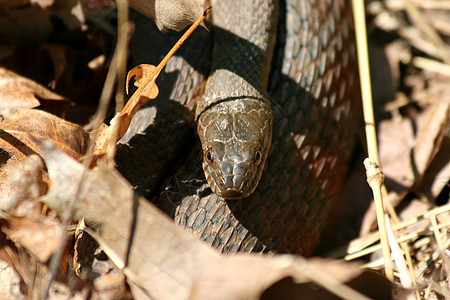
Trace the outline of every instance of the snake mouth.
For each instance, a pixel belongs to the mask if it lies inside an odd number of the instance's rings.
[[[224,175],[222,174],[217,181],[220,192],[220,196],[227,199],[237,199],[245,197],[247,195],[248,179],[246,176],[239,175],[233,174]]]
[[[248,180],[245,176],[235,175],[220,175],[214,174],[217,176],[207,176],[207,180],[210,186],[212,191],[216,194],[226,199],[240,199],[248,196],[249,192],[247,188],[248,186]]]
[[[220,196],[221,196],[226,199],[238,199],[243,198],[244,194],[244,192],[238,189],[230,189],[232,188],[225,190],[221,190]]]

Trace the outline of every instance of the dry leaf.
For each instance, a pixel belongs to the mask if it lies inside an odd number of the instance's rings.
[[[0,130],[0,166],[1,164],[0,173],[0,205],[3,209],[7,209],[14,206],[15,201],[11,199],[14,192],[15,187],[11,184],[6,182],[8,174],[12,168],[20,162],[24,160],[27,156],[34,153],[30,149],[24,148],[22,151],[15,147],[17,143],[12,144],[8,141],[3,139],[6,134]]]
[[[0,107],[0,114],[2,118],[0,121],[0,127],[2,138],[26,153],[26,148],[30,149],[34,152],[38,152],[33,139],[29,138],[30,135],[37,139],[49,139],[55,142],[57,147],[71,156],[75,158],[79,158],[85,153],[88,140],[88,135],[80,126],[66,121],[48,113],[36,109],[14,108]]]
[[[81,6],[85,1],[64,1],[44,0],[34,0],[12,1],[1,1],[1,8],[2,13],[0,17],[0,34],[2,41],[15,42],[34,42],[47,41],[55,26],[53,18],[57,18],[63,22],[65,26],[73,30],[81,28],[81,24],[85,22],[83,11]]]
[[[80,127],[50,114],[36,109],[16,108],[0,107],[0,158],[1,162],[0,175],[0,202],[7,201],[13,195],[14,191],[10,184],[5,184],[8,172],[18,163],[31,154],[40,154],[39,149],[36,145],[36,139],[49,139],[55,142],[58,148],[67,153],[72,157],[79,158],[85,153],[89,137],[87,133]]]
[[[106,152],[108,144],[116,144],[118,140],[124,136],[130,125],[132,119],[140,107],[150,100],[154,99],[159,95],[159,90],[155,82],[161,70],[165,65],[165,63],[161,63],[158,67],[151,65],[138,65],[128,72],[126,82],[126,91],[128,94],[129,88],[129,83],[132,77],[135,76],[135,81],[134,85],[138,88],[130,98],[120,113],[116,114],[114,118],[110,122],[110,126],[103,125],[91,133],[91,138],[94,142],[96,151],[95,152],[96,158],[102,157]]]
[[[43,107],[48,111],[59,116],[63,116],[67,107],[71,104],[70,100],[55,93],[35,82],[6,69],[0,67],[0,106],[4,107],[19,108],[30,108]]]
[[[54,254],[60,244],[62,235],[65,230],[61,223],[48,217],[40,216],[18,217],[10,215],[6,218],[8,222],[8,227],[3,227],[2,230],[13,242],[20,245],[27,250],[36,258],[41,262],[44,263]]]
[[[295,283],[293,291],[300,292],[309,287],[299,287],[298,284],[314,282],[322,286],[328,284],[334,290],[338,282],[338,288],[351,295],[361,295],[339,283],[362,280],[371,287],[376,286],[380,294],[370,294],[371,297],[382,299],[391,292],[386,280],[379,275],[378,280],[372,279],[369,284],[361,278],[362,272],[359,268],[339,262],[307,261],[299,257],[291,256],[277,256],[273,257],[254,255],[222,256],[198,240],[191,234],[176,226],[173,221],[163,214],[145,199],[135,194],[130,186],[115,170],[101,163],[95,170],[87,170],[79,163],[61,152],[48,141],[43,141],[41,148],[52,182],[50,193],[42,198],[51,208],[63,214],[71,200],[75,198],[74,213],[76,218],[84,217],[88,223],[95,224],[96,232],[88,231],[95,239],[110,258],[126,275],[134,297],[140,299],[186,299],[190,294],[192,299],[256,299],[273,284],[288,277],[292,277]],[[330,282],[319,281],[326,277]],[[371,291],[365,287],[361,291]]]
[[[207,264],[199,273],[189,299],[337,299],[336,292],[343,299],[370,299],[363,298],[363,294],[373,299],[390,299],[393,286],[382,276],[373,272],[361,270],[357,265],[343,262],[316,258],[307,260],[298,256],[288,255],[271,257],[249,254],[239,254],[232,256],[221,256]],[[360,292],[358,292],[343,284],[349,284]]]
[[[135,84],[138,88],[133,94],[124,107],[121,112],[112,119],[110,128],[108,130],[108,140],[110,141],[114,140],[114,144],[123,136],[128,129],[132,119],[140,107],[147,102],[156,98],[159,94],[159,90],[155,82],[161,70],[165,65],[165,63],[159,65],[156,67],[152,65],[141,65],[134,68],[127,73],[127,80],[126,89],[128,93],[129,82],[134,75],[136,78]],[[117,137],[113,139],[112,136],[117,133]]]
[[[101,299],[120,299],[124,300],[128,299],[132,300],[133,299],[139,299],[132,296],[129,290],[127,290],[124,274],[120,273],[116,272],[117,273],[108,273],[98,277],[94,279],[93,284],[94,289],[97,293],[97,297]]]
[[[25,295],[21,289],[21,279],[13,267],[4,260],[0,259],[0,286],[3,288],[0,288],[0,299],[25,299]]]
[[[1,226],[1,230],[7,235],[8,239],[26,249],[37,259],[44,264],[56,250],[60,242],[62,234],[65,230],[61,224],[52,217],[42,215],[42,203],[35,200],[44,193],[47,187],[43,184],[42,174],[44,171],[44,164],[38,155],[31,155],[22,162],[16,166],[9,172],[7,182],[12,188],[12,194],[9,199],[2,196],[4,201],[0,201],[0,208],[5,211],[2,216],[7,222],[5,226]]]
[[[140,97],[141,96],[151,99],[155,99],[158,95],[159,91],[157,86],[155,82],[156,78],[154,78],[156,74],[155,75],[156,66],[146,64],[142,64],[135,67],[128,72],[126,82],[126,92],[128,95],[129,89],[129,82],[134,75],[135,79],[134,85],[137,87],[142,86],[144,87],[140,93]],[[145,79],[150,78],[148,77],[153,78],[146,85]]]
[[[42,46],[43,49],[47,50],[48,53],[52,61],[54,69],[55,77],[49,84],[49,88],[55,89],[58,82],[67,67],[66,52],[66,46],[63,45],[47,44]]]
[[[218,254],[198,240],[191,234],[178,227],[165,215],[145,199],[135,194],[131,187],[118,172],[102,164],[94,170],[87,170],[79,163],[60,151],[48,141],[43,141],[40,146],[52,183],[49,194],[43,197],[43,201],[60,214],[64,213],[67,209],[69,201],[75,200],[75,218],[85,217],[86,221],[97,225],[97,233],[94,237],[105,252],[119,268],[123,270],[132,288],[141,289],[146,293],[157,299],[186,299],[193,282],[193,276],[205,262]]]
[[[0,184],[0,192],[4,192],[8,191],[8,198],[5,193],[4,196],[0,198],[0,209],[7,211],[16,216],[23,216],[28,215],[35,210],[40,210],[40,206],[36,208],[36,202],[33,200],[38,197],[45,194],[47,190],[47,185],[44,181],[43,175],[44,171],[44,165],[42,159],[37,155],[32,154],[25,159],[9,171],[7,175],[7,179],[4,184]]]
[[[50,13],[48,10],[44,9],[38,5],[23,5],[24,3],[21,5],[16,7],[12,6],[5,9],[0,16],[0,33],[1,41],[8,41],[9,43],[20,42],[38,42],[47,40],[53,28],[50,19]],[[3,0],[1,4],[6,3]]]
[[[41,192],[36,190],[34,181],[41,179],[38,174],[43,172],[44,165],[38,155],[32,155],[12,170],[9,179],[19,180],[16,192],[14,196],[20,199],[16,206],[1,214],[1,235],[0,256],[3,260],[6,255],[11,258],[9,262],[19,273],[22,280],[21,285],[27,296],[31,298],[42,298],[42,293],[49,282],[51,275],[46,264],[50,258],[59,248],[66,235],[66,228],[59,222],[54,213],[44,214],[46,210],[41,202],[35,201]],[[77,282],[78,287],[60,282],[51,282],[50,296],[55,293],[61,295],[62,291],[67,294],[76,294],[81,282]],[[59,266],[59,274],[64,275],[66,280],[74,282],[72,273],[67,273],[69,252],[65,252]],[[5,241],[12,241],[16,247],[4,244]],[[22,174],[22,179],[16,178]],[[83,293],[87,292],[86,288]]]
[[[418,184],[422,183],[422,178],[436,155],[439,151],[443,139],[448,134],[447,130],[449,121],[449,109],[450,101],[443,101],[433,104],[417,117],[416,121],[406,118],[399,120],[395,119],[382,121],[380,124],[379,136],[380,142],[380,159],[384,174],[386,175],[386,184],[389,190],[393,190],[399,193],[404,193],[413,187],[419,188]],[[450,178],[450,174],[440,174],[439,178],[434,179],[440,183],[440,188],[435,188],[434,191],[440,191]],[[448,170],[449,159],[449,155],[447,152],[447,163],[440,166],[441,170]]]
[[[161,71],[173,55],[184,42],[201,23],[211,11],[211,7],[209,7],[199,16],[195,22],[181,37],[156,67],[152,65],[144,64],[138,66],[129,71],[127,75],[126,90],[128,94],[129,81],[135,76],[135,86],[138,87],[121,111],[110,122],[111,126],[108,128],[102,127],[95,133],[91,135],[96,145],[95,152],[95,157],[94,164],[97,159],[105,155],[108,145],[115,144],[124,136],[128,129],[132,119],[140,107],[149,101],[155,99],[159,93],[158,87],[155,82]],[[106,139],[102,138],[106,136]]]

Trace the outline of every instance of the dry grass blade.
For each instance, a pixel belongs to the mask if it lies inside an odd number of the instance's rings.
[[[345,258],[347,260],[352,260],[372,253],[381,249],[380,244],[375,245],[370,247],[368,247],[379,240],[379,231],[372,234],[362,238],[357,239],[351,242],[347,250],[348,254]],[[419,216],[401,222],[397,224],[393,225],[393,231],[398,232],[406,228],[414,225],[419,222],[429,222],[431,225],[431,218],[443,214],[450,212],[450,204],[448,204],[429,211]],[[426,234],[432,232],[436,228],[437,230],[448,227],[450,224],[448,223],[442,223],[437,225],[437,227],[431,227],[424,231],[415,232],[409,228],[409,234],[397,237],[399,242],[405,241],[409,241],[417,238],[421,235]]]
[[[447,64],[450,64],[450,52],[449,48],[446,43],[443,42],[439,35],[436,31],[429,23],[424,16],[420,9],[415,5],[413,1],[409,0],[402,0],[405,4],[406,10],[417,27],[421,29],[421,30],[425,35],[431,42],[437,50],[441,59]]]
[[[450,66],[449,64],[445,64],[438,61],[422,57],[414,57],[412,61],[415,66],[422,69],[427,70],[444,75],[450,77]]]
[[[373,159],[368,158],[364,161],[364,165],[366,169],[367,181],[372,190],[374,197],[379,233],[380,231],[380,237],[385,268],[385,272],[388,279],[394,282],[393,268],[391,260],[391,254],[389,244],[388,237],[386,229],[385,216],[384,208],[382,198],[381,188],[384,181],[384,175],[378,165]]]
[[[370,72],[369,67],[366,24],[365,17],[364,1],[353,0],[353,12],[356,25],[355,29],[360,77],[365,125],[367,146],[371,161],[370,164],[379,164],[379,158],[373,109]],[[382,239],[381,239],[385,264],[385,268],[386,276],[392,281],[394,280],[392,263],[390,257],[390,251],[385,226],[384,210],[381,189],[382,182],[375,187],[371,185],[368,178],[369,185],[370,185],[374,194],[379,229],[381,233]],[[366,170],[367,166],[365,162]]]
[[[402,286],[406,288],[412,288],[415,283],[412,278],[407,265],[406,261],[400,248],[397,240],[393,232],[392,227],[389,220],[386,215],[386,227],[389,240],[389,244],[391,248],[394,261],[397,268]]]

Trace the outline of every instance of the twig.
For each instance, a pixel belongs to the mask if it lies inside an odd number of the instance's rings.
[[[372,246],[371,246],[359,251],[355,251],[345,256],[345,260],[350,261],[364,256],[375,252],[381,249],[381,244],[377,244]],[[422,235],[426,234],[432,231],[435,227],[431,227],[429,230],[425,230],[418,232],[414,232],[407,235],[402,236],[397,239],[399,243],[407,242],[416,239]],[[450,227],[450,223],[445,223],[443,224],[437,225],[436,229],[439,230],[441,229]],[[429,242],[425,242],[426,245]]]
[[[126,69],[126,53],[129,27],[128,20],[128,5],[126,0],[117,1],[118,15],[118,29],[119,27],[118,41],[112,61],[109,69],[96,114],[90,123],[91,128],[98,128],[105,118],[107,109],[113,90],[113,86],[121,66],[123,69],[123,77]],[[94,159],[94,155],[95,141],[91,139],[87,152],[83,161],[84,168],[77,189],[76,196],[69,203],[64,215],[61,216],[61,222],[67,229],[73,217],[75,209],[75,205],[79,200],[87,172]],[[51,277],[46,286],[42,291],[41,299],[48,299],[50,288],[57,275],[59,266],[67,243],[67,235],[65,231],[61,237],[57,250],[51,259],[49,268],[51,273]],[[123,99],[123,91],[122,96]]]
[[[393,268],[390,253],[389,243],[386,229],[384,208],[382,200],[381,187],[384,181],[384,175],[376,162],[372,158],[368,158],[364,160],[364,165],[366,169],[367,181],[372,190],[374,198],[379,231],[385,268],[385,272],[387,277],[390,281],[394,282]]]
[[[440,214],[445,213],[450,211],[450,204],[445,204],[447,205],[440,206],[428,211],[423,214],[409,219],[393,225],[394,232],[400,230],[404,228],[415,224],[422,220],[430,219],[431,216]],[[363,249],[370,245],[379,240],[379,234],[380,233],[376,232],[363,238],[356,239],[351,242],[347,250],[348,254],[352,254],[357,252],[361,249]],[[439,225],[438,228],[441,226],[443,225]]]
[[[161,71],[173,55],[198,26],[203,22],[206,17],[211,11],[211,7],[204,11],[203,15],[198,18],[188,29],[171,49],[158,65],[155,67],[147,64],[147,68],[151,70],[149,75],[145,77],[124,107],[121,112],[114,117],[111,121],[111,125],[109,129],[108,138],[102,148],[102,152],[110,144],[115,144],[126,132],[130,124],[131,120],[139,108],[150,100],[155,99],[159,92],[157,87],[155,81]]]
[[[413,283],[412,277],[404,257],[402,251],[399,246],[398,242],[393,232],[389,219],[386,216],[386,227],[389,240],[389,243],[391,247],[394,260],[397,267],[397,271],[399,272],[399,277],[403,287],[408,288],[412,288],[414,284]]]
[[[111,62],[110,66],[107,73],[105,81],[99,101],[98,107],[96,112],[89,123],[83,128],[88,131],[98,129],[105,119],[110,100],[112,96],[114,89],[114,84],[116,81],[119,62],[126,59],[125,54],[119,51],[119,47],[116,47]],[[131,24],[127,23],[127,30],[130,31],[130,25]]]
[[[370,73],[369,68],[369,64],[367,40],[367,34],[364,3],[362,0],[352,0],[354,19],[356,24],[355,28],[356,40],[357,44],[358,62],[361,84],[362,97],[363,101],[363,109],[368,152],[371,166],[375,163],[378,166],[379,158],[376,137],[375,123],[373,110]],[[389,246],[385,228],[384,208],[382,200],[381,187],[382,181],[378,183],[368,178],[369,185],[371,186],[374,196],[379,230],[381,235],[382,251],[385,262],[385,270],[387,278],[393,282],[394,278]],[[366,165],[366,160],[364,164]]]
[[[434,215],[430,217],[431,224],[432,224],[434,236],[439,249],[443,254],[445,249],[445,248],[443,244],[441,233],[440,233],[435,215]]]
[[[117,75],[117,91],[115,96],[116,108],[116,112],[122,109],[124,104],[125,94],[124,94],[126,74],[127,64],[127,55],[129,36],[129,29],[130,25],[128,22],[128,5],[127,1],[117,1],[118,19],[118,37],[116,50],[119,55],[117,57],[116,73]],[[106,161],[112,164],[114,163],[114,159],[116,148],[116,143],[112,143],[107,149],[106,155],[107,159]],[[117,132],[113,132],[113,136],[117,135]]]

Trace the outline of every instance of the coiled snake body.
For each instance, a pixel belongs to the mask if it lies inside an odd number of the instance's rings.
[[[276,251],[309,254],[317,243],[328,218],[332,212],[345,175],[358,114],[359,89],[350,9],[345,0],[228,1],[218,0],[213,3],[214,47],[210,39],[211,33],[201,30],[188,40],[179,53],[169,64],[159,78],[160,96],[140,111],[133,121],[129,130],[120,142],[116,159],[121,172],[156,204],[174,218],[176,222],[194,232],[204,240],[224,252],[247,251]],[[177,38],[177,34],[162,36],[157,33],[149,35],[151,25],[141,17],[135,16],[137,32],[132,42],[133,63],[156,63],[160,58],[148,50],[161,39],[168,40],[168,46]],[[203,164],[209,185],[205,180],[196,149],[190,152],[186,146],[193,137],[190,126],[196,122],[202,147]],[[159,54],[164,54],[165,45],[157,48]],[[205,88],[204,80],[209,74],[209,78]]]

